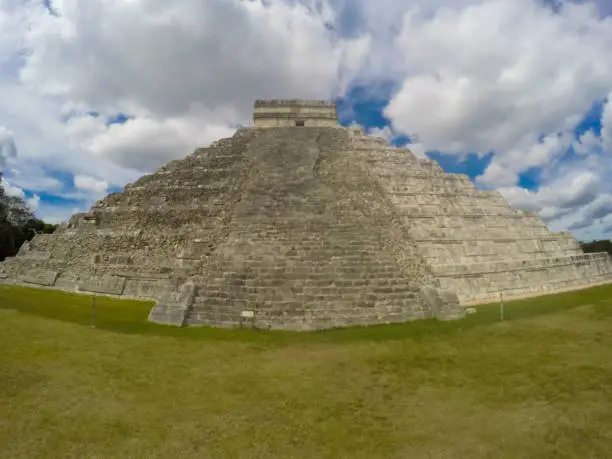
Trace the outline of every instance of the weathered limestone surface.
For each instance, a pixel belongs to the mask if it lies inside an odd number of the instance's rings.
[[[259,100],[255,102],[254,113],[254,124],[256,128],[283,127],[292,127],[300,125],[306,127],[330,127],[337,128],[338,126],[336,105],[332,102],[321,100],[317,101],[291,100]]]
[[[612,281],[612,262],[606,254],[585,255],[569,233],[551,233],[536,214],[512,209],[499,193],[477,190],[466,176],[444,173],[435,162],[417,159],[408,149],[390,148],[383,139],[366,136],[360,127],[340,128],[337,122],[334,104],[318,101],[256,101],[255,128],[242,128],[231,138],[220,140],[182,160],[176,160],[95,204],[88,213],[75,215],[52,235],[39,235],[23,246],[17,257],[0,264],[0,281],[129,298],[156,299],[149,320],[180,326],[189,325],[238,326],[242,311],[253,311],[255,327],[298,330],[397,322],[434,317],[446,321],[464,316],[461,304],[494,299],[502,288],[508,297],[534,294]],[[304,121],[304,127],[295,126],[295,121]]]
[[[187,325],[187,320],[195,297],[197,293],[197,285],[190,283],[185,283],[176,291],[169,291],[161,295],[156,305],[151,311],[148,317],[150,321],[168,324],[178,326],[183,326]]]

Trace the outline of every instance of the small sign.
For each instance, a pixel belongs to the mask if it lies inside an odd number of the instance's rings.
[[[241,317],[244,318],[253,318],[254,316],[254,311],[242,311],[241,313]]]

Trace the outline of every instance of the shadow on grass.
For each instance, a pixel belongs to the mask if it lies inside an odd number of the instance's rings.
[[[368,340],[421,340],[432,337],[464,331],[477,326],[489,325],[500,321],[499,304],[477,306],[477,313],[459,321],[443,322],[435,320],[423,320],[407,323],[346,328],[307,332],[264,331],[244,329],[221,329],[210,327],[195,327],[181,328],[155,324],[147,321],[147,316],[154,303],[101,297],[95,297],[95,317],[96,329],[128,334],[172,337],[182,339],[238,341],[266,343],[280,345],[304,342],[334,342]],[[92,326],[92,308],[93,296],[14,286],[0,285],[0,309],[15,310],[21,313],[86,326]],[[612,284],[587,289],[507,302],[504,307],[504,319],[509,322],[547,314],[551,314],[575,308],[585,304],[598,305],[599,314],[611,315],[612,308],[603,306],[612,299]]]

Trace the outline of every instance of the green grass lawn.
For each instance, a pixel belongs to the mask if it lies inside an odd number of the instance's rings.
[[[612,285],[507,303],[504,322],[500,322],[498,305],[480,306],[477,314],[456,322],[424,321],[398,325],[298,333],[201,328],[179,329],[146,322],[151,303],[97,298],[97,328],[91,328],[91,297],[0,285],[0,458],[7,458],[369,458],[612,458]]]

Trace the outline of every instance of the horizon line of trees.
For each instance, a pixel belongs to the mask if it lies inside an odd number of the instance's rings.
[[[590,242],[580,242],[581,247],[585,253],[589,253],[606,252],[612,257],[612,240],[595,240]]]

